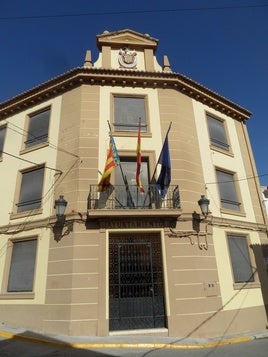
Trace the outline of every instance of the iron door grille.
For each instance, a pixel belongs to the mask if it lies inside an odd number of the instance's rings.
[[[121,234],[111,234],[109,248],[109,263],[110,267],[109,278],[109,293],[110,331],[119,330],[140,329],[165,327],[165,319],[163,273],[160,234],[147,234],[137,233],[125,235]]]

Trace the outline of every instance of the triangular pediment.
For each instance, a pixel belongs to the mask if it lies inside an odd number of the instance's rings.
[[[97,43],[99,48],[105,45],[108,45],[112,47],[123,47],[127,45],[134,46],[137,48],[151,48],[156,49],[158,44],[158,40],[154,38],[147,34],[142,34],[135,31],[128,29],[124,29],[126,30],[122,30],[114,32],[104,31],[102,35],[97,35]]]

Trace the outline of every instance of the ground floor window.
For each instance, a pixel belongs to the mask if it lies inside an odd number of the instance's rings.
[[[7,292],[33,292],[34,278],[35,267],[37,244],[37,239],[30,239],[28,240],[15,241],[11,242],[11,246],[12,250],[10,264],[7,288]]]
[[[234,283],[243,283],[254,282],[254,273],[250,256],[248,246],[248,241],[246,236],[234,235],[227,235],[231,264],[233,272]]]

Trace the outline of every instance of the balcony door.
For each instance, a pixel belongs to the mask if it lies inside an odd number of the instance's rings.
[[[118,166],[115,171],[115,181],[116,199],[116,203],[117,207],[128,208],[145,208],[149,206],[150,200],[148,193],[149,175],[149,165],[148,158],[144,157],[141,166],[140,178],[145,191],[144,193],[140,192],[140,191],[136,184],[136,170],[137,168],[136,157],[124,157],[120,158],[121,162],[121,168]]]

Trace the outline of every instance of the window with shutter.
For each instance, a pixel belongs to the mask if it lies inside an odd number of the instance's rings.
[[[207,121],[209,132],[211,145],[221,149],[224,150],[229,151],[229,145],[227,139],[224,122],[209,115],[207,115]]]
[[[29,123],[27,133],[27,137],[25,142],[25,146],[26,148],[34,146],[44,142],[48,142],[48,133],[50,114],[50,109],[47,109],[43,111],[36,114],[32,115],[29,116]]]
[[[18,213],[22,212],[41,208],[42,198],[43,185],[44,173],[44,166],[32,170],[28,170],[24,172],[22,172],[21,185],[18,203],[17,204],[17,211]]]
[[[37,243],[37,239],[30,239],[32,240],[14,241],[12,245],[12,251],[10,267],[9,275],[8,280],[7,292],[33,292],[34,276],[35,266]]]
[[[136,97],[118,96],[114,96],[114,131],[138,131],[138,125],[141,120],[141,131],[145,132],[147,131],[146,114],[146,105],[144,97]]]
[[[251,261],[248,248],[248,243],[246,237],[233,235],[228,235],[227,240],[228,238],[228,243],[233,273],[234,281],[235,283],[239,283],[254,282],[254,273],[252,267]]]

